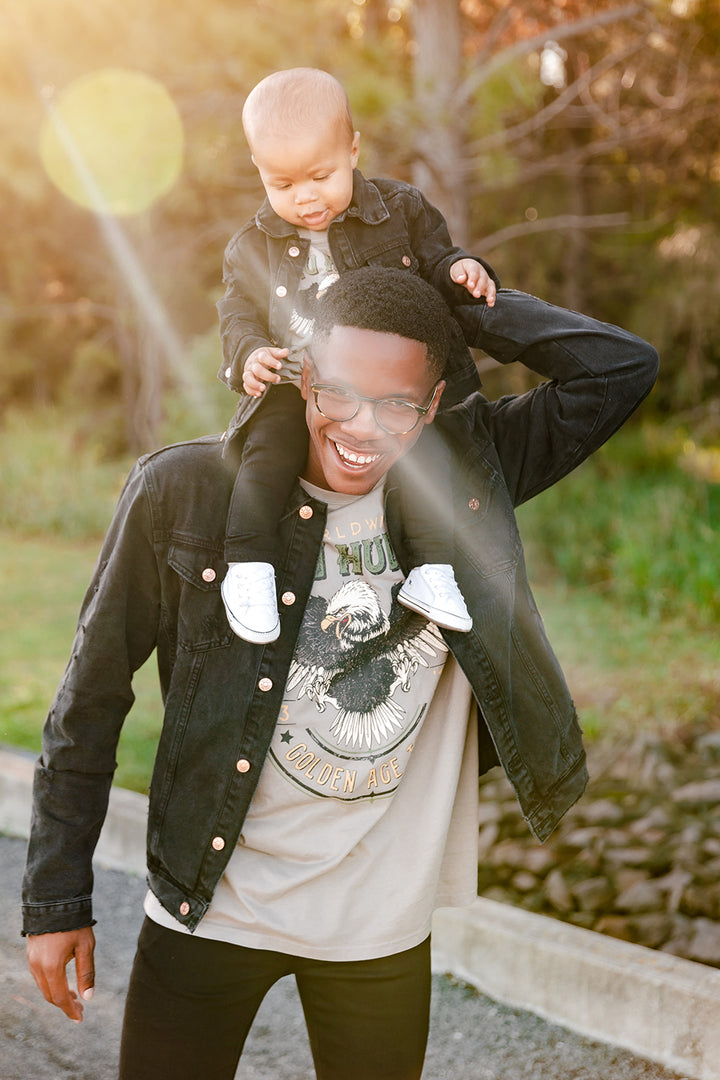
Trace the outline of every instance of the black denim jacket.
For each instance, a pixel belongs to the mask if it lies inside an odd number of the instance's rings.
[[[277,215],[266,199],[256,215],[232,237],[225,250],[223,276],[226,291],[218,306],[224,360],[217,377],[241,395],[229,432],[230,438],[254,412],[261,401],[242,392],[242,373],[246,357],[258,347],[287,344],[288,330],[310,242],[300,237],[295,227]],[[473,306],[467,290],[451,281],[450,266],[468,253],[453,245],[443,216],[416,188],[401,181],[385,178],[367,179],[355,169],[351,204],[329,225],[328,240],[338,272],[371,265],[386,266],[417,273],[437,289],[452,309],[464,304],[466,321]],[[457,403],[480,387],[476,366],[459,330],[454,338],[445,376],[447,383],[442,400],[443,409]],[[483,265],[495,282],[500,284],[492,268],[478,256],[472,256]],[[482,304],[475,302],[479,318]]]
[[[283,630],[277,641],[264,647],[235,638],[227,623],[218,588],[227,568],[222,555],[226,514],[236,468],[222,454],[224,436],[169,447],[141,459],[128,478],[81,610],[72,656],[46,722],[35,782],[32,828],[24,886],[25,932],[38,933],[76,928],[91,923],[92,856],[105,814],[122,722],[133,701],[131,675],[155,649],[166,712],[150,789],[148,835],[149,883],[164,906],[192,930],[201,919],[234,848],[269,745],[323,537],[326,507],[297,488],[282,518],[283,563],[278,574]],[[501,762],[532,830],[542,841],[582,792],[587,779],[584,750],[572,700],[529,590],[513,508],[567,474],[616,430],[651,389],[658,369],[655,350],[631,334],[516,292],[501,291],[496,307],[468,313],[478,344],[504,363],[519,359],[549,380],[526,394],[490,402],[477,392],[435,421],[455,453],[454,513],[456,525],[454,569],[474,620],[472,633],[445,632],[446,641],[471,683],[479,707],[480,771]],[[386,521],[401,566],[405,562],[392,470],[386,485]]]

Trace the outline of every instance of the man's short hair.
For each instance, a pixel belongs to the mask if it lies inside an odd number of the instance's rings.
[[[329,124],[335,125],[340,133],[347,136],[348,145],[352,144],[355,132],[347,94],[341,84],[334,76],[320,69],[302,67],[273,72],[260,81],[250,92],[243,106],[242,121],[248,143],[252,150],[254,142],[264,134],[281,135]]]
[[[313,341],[325,341],[335,326],[345,326],[393,334],[420,342],[426,346],[428,366],[433,377],[439,379],[443,375],[451,343],[452,325],[450,312],[440,294],[420,277],[405,270],[370,266],[343,273],[323,294],[316,307]]]

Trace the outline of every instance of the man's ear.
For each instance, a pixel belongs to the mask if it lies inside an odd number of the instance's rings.
[[[438,409],[443,391],[446,385],[446,380],[441,380],[437,383],[433,399],[432,404],[428,412],[423,419],[427,425],[433,421]]]

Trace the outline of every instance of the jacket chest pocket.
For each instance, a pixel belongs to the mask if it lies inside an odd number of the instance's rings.
[[[475,461],[472,470],[462,472],[460,490],[464,493],[455,503],[455,536],[457,549],[472,565],[475,571],[484,578],[507,571],[516,566],[522,551],[522,545],[510,499],[502,477],[486,460]]]
[[[415,274],[419,271],[419,262],[411,250],[408,240],[403,241],[401,237],[389,238],[384,244],[377,244],[365,252],[363,261],[364,265],[373,266],[378,266],[409,270]]]
[[[178,607],[178,644],[180,648],[191,651],[211,649],[230,645],[234,637],[226,617],[220,590],[221,583],[227,571],[227,563],[216,551],[188,544],[175,543],[169,548],[168,563],[177,576],[180,593]]]

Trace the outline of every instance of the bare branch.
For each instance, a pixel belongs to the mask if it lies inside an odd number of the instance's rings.
[[[675,129],[673,115],[664,116],[656,114],[623,127],[620,132],[580,147],[576,146],[563,153],[545,157],[537,161],[521,166],[520,171],[509,180],[505,179],[495,183],[491,181],[478,184],[473,194],[502,190],[521,182],[525,184],[539,177],[554,173],[562,173],[584,164],[591,159],[619,148],[641,143],[648,138],[661,139],[666,129],[669,137]],[[714,102],[692,114],[692,123],[697,124],[706,119],[715,119],[718,111]],[[475,163],[468,160],[463,168],[463,174],[466,178],[473,174]]]
[[[473,142],[468,148],[473,153],[482,153],[500,146],[506,146],[543,127],[546,123],[564,110],[587,87],[597,78],[644,47],[644,42],[638,38],[627,46],[605,57],[581,75],[549,104],[524,122]]]
[[[483,253],[490,251],[513,239],[537,233],[570,229],[579,229],[614,228],[627,226],[632,220],[628,212],[592,215],[580,215],[566,214],[517,223],[499,230],[480,240],[478,244]]]
[[[650,13],[644,3],[631,3],[622,7],[559,26],[519,42],[501,51],[491,60],[472,72],[463,82],[457,92],[457,107],[466,106],[473,93],[499,69],[514,59],[543,47],[549,39],[559,42],[584,33],[596,27],[610,24],[632,18],[637,15]]]

